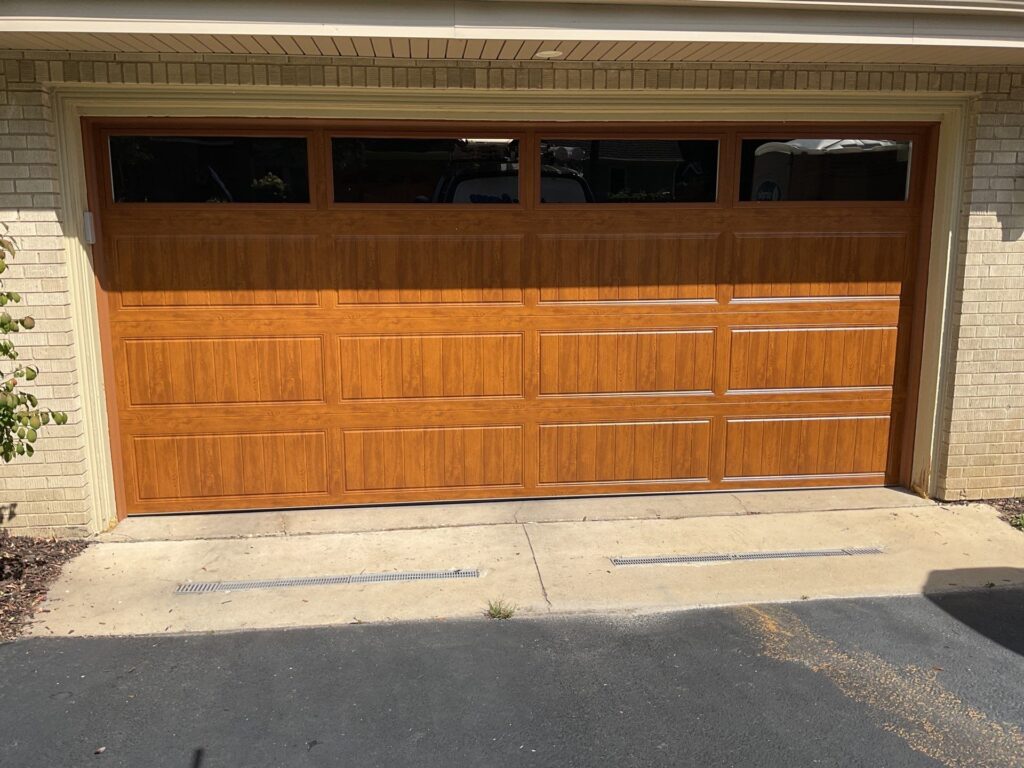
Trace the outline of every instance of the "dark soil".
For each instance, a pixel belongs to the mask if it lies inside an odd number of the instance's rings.
[[[32,617],[36,608],[46,595],[47,589],[60,573],[62,565],[83,551],[88,545],[87,541],[68,539],[44,539],[10,536],[7,531],[0,531],[0,642],[6,642],[18,636]]]
[[[998,510],[1002,518],[1015,527],[1024,530],[1020,525],[1015,523],[1014,520],[1021,520],[1020,516],[1024,514],[1024,497],[1007,498],[986,500],[986,502]]]
[[[1024,513],[1024,497],[1015,497],[1013,498],[1008,498],[989,500],[986,502],[999,510],[1003,513],[1011,516]]]

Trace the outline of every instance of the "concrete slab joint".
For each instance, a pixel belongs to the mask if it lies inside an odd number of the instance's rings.
[[[152,634],[410,620],[481,619],[489,601],[501,599],[514,606],[516,615],[578,613],[644,614],[706,606],[857,596],[933,593],[981,587],[1009,587],[1024,584],[1024,540],[986,504],[944,507],[890,490],[889,496],[845,497],[862,508],[840,508],[832,491],[821,494],[820,502],[834,502],[830,508],[775,515],[793,505],[754,493],[750,501],[765,514],[686,516],[659,519],[649,512],[642,518],[583,519],[570,508],[586,508],[587,502],[568,501],[564,519],[551,519],[543,501],[532,522],[501,522],[444,527],[323,533],[312,518],[304,535],[280,533],[256,537],[161,539],[141,534],[130,540],[109,533],[66,568],[32,631],[36,636]],[[180,583],[302,579],[344,574],[439,571],[458,567],[478,567],[481,578],[323,585],[178,595]],[[612,566],[610,556],[625,554],[648,557],[672,554],[798,551],[873,548],[881,552],[864,556],[750,560],[691,565]],[[887,500],[890,506],[869,506]]]

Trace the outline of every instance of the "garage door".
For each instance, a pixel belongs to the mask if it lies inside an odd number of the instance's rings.
[[[717,126],[447,125],[443,128],[382,124],[134,122],[95,121],[87,125],[95,169],[90,188],[102,232],[96,256],[117,480],[122,510],[128,513],[380,503],[401,501],[779,487],[873,485],[900,482],[911,365],[915,290],[927,198],[928,134],[924,127],[723,125]]]

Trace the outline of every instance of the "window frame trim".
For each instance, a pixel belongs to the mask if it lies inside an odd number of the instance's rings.
[[[920,136],[919,121],[874,121],[869,123],[825,120],[787,123],[760,120],[686,121],[635,123],[630,121],[588,122],[446,120],[279,118],[248,118],[199,117],[149,118],[97,118],[96,139],[102,143],[104,159],[110,168],[109,136],[118,135],[217,135],[278,138],[306,137],[310,201],[305,203],[236,203],[114,202],[111,173],[98,174],[98,191],[104,203],[128,214],[135,208],[192,211],[227,210],[258,210],[273,214],[308,209],[394,211],[456,211],[479,210],[519,212],[538,209],[570,212],[604,206],[640,210],[665,208],[696,211],[740,206],[758,206],[771,209],[895,206],[904,210],[922,202],[924,176],[912,161],[908,170],[908,194],[903,201],[743,201],[739,199],[740,150],[744,139],[820,138],[824,130],[832,134],[856,132],[857,137],[913,141]],[[453,132],[482,137],[511,138],[520,140],[520,199],[518,203],[460,203],[438,204],[391,203],[350,203],[333,201],[333,162],[330,139],[334,137],[452,138]],[[539,175],[539,145],[541,137],[571,139],[702,139],[719,141],[715,203],[540,203]]]

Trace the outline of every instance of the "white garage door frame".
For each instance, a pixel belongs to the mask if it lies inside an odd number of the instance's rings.
[[[352,119],[438,119],[465,120],[693,122],[697,121],[934,122],[940,125],[922,352],[911,474],[913,491],[930,495],[935,493],[938,441],[949,350],[947,343],[952,267],[956,252],[969,107],[976,94],[961,92],[943,94],[793,91],[749,92],[738,91],[668,92],[646,91],[595,92],[390,89],[244,88],[98,86],[58,86],[53,89],[63,207],[63,227],[71,295],[71,317],[78,359],[93,530],[105,530],[117,521],[114,476],[106,405],[95,275],[84,235],[87,193],[81,117],[274,117]]]

